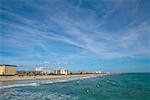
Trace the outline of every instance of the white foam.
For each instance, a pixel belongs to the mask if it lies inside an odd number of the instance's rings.
[[[97,77],[97,75],[93,75],[91,76],[78,77],[70,78],[55,80],[49,80],[42,82],[39,83],[41,84],[45,84],[58,83],[67,82],[75,80],[83,79],[94,78],[92,77]]]
[[[27,84],[14,84],[10,85],[0,86],[0,89],[9,88],[18,87],[31,86],[39,86],[39,84],[37,83],[29,83]]]
[[[9,88],[18,87],[31,86],[39,86],[41,84],[49,84],[56,83],[67,82],[75,80],[84,79],[90,78],[97,77],[97,75],[94,75],[90,76],[76,77],[72,78],[60,79],[56,80],[58,79],[54,80],[43,80],[45,81],[41,80],[40,82],[34,83],[20,84],[14,84],[10,85],[0,86],[0,89]]]

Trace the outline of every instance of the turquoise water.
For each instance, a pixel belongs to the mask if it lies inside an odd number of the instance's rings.
[[[94,77],[86,78],[77,78],[79,77],[72,79],[59,79],[47,80],[27,81],[20,81],[5,83],[0,83],[0,100],[150,100],[150,73],[130,73],[128,74],[122,74],[106,75]]]

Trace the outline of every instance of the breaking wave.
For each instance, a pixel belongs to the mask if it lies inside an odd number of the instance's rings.
[[[10,85],[0,86],[0,89],[9,88],[18,87],[31,86],[39,86],[41,84],[35,83],[29,83],[27,84],[14,84]]]
[[[58,79],[50,80],[51,79],[47,80],[42,81],[44,80],[36,81],[32,82],[34,83],[30,82],[32,83],[21,84],[23,83],[16,84],[6,85],[0,86],[0,89],[10,88],[19,87],[32,86],[38,86],[42,84],[46,84],[59,83],[67,82],[75,80],[79,80],[86,79],[90,78],[97,77],[97,75],[93,75],[91,76],[77,77],[69,78],[65,78],[61,79],[63,78]]]
[[[75,80],[79,80],[91,78],[97,77],[97,75],[94,75],[90,76],[80,77],[68,78],[56,80],[47,80],[43,82],[40,82],[40,84],[47,84],[56,83],[60,83],[67,82]]]

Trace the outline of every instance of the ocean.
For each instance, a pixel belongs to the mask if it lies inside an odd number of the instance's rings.
[[[150,73],[126,73],[122,74],[102,75],[80,78],[79,77],[73,78],[65,78],[44,80],[40,80],[20,81],[8,82],[0,83],[0,100],[150,100]]]

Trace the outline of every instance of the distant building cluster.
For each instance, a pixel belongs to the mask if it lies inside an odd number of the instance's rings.
[[[72,73],[70,70],[66,69],[58,69],[50,70],[46,69],[43,67],[36,67],[35,71],[16,71],[16,66],[12,65],[0,65],[0,76],[8,76],[12,75],[25,76],[29,76],[44,75],[67,75],[71,74],[75,75],[84,74],[112,74],[109,72],[105,72],[99,71],[93,72],[81,71]]]
[[[36,67],[36,71],[40,71],[44,73],[49,74],[62,75],[66,75],[70,74],[70,71],[67,69],[58,69],[52,70],[44,69],[44,67]]]

